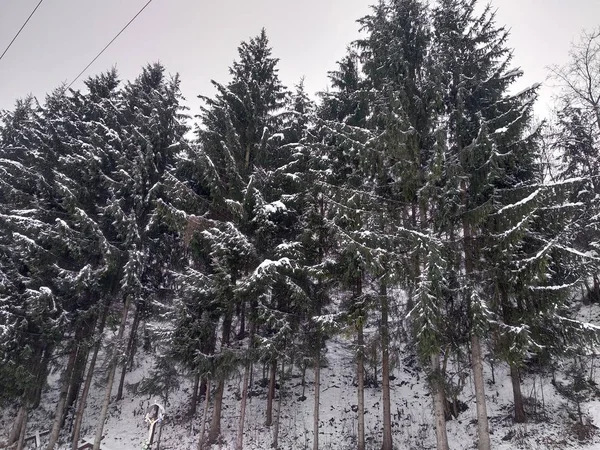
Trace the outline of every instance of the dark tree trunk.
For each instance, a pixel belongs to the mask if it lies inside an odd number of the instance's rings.
[[[223,320],[222,338],[223,342],[224,345],[228,345],[230,342],[231,333],[232,325],[232,316],[231,312],[227,312]]]
[[[211,421],[211,425],[208,436],[208,442],[212,444],[216,443],[220,435],[221,431],[220,427],[221,419],[221,413],[225,382],[223,378],[220,378],[215,397],[212,420]]]
[[[101,344],[101,339],[104,329],[109,308],[109,303],[107,303],[102,310],[96,332],[95,341],[93,348],[92,357],[89,364],[86,375],[83,390],[77,408],[75,415],[75,420],[73,428],[72,443],[71,450],[77,450],[78,446],[83,418],[88,395],[91,388],[97,358]]]
[[[82,382],[87,361],[89,354],[89,348],[87,342],[80,344],[77,354],[77,358],[67,396],[67,399],[61,425],[61,427],[63,426],[70,411],[72,414],[77,400]]]
[[[277,410],[275,422],[274,427],[272,447],[277,450],[279,446],[278,444],[280,424],[281,414],[282,398],[284,393],[285,369],[284,362],[282,362],[281,367],[281,371],[279,376],[280,382],[279,395],[277,405]]]
[[[198,393],[200,382],[200,375],[201,374],[197,373],[194,376],[194,380],[192,390],[192,395],[190,403],[189,411],[188,413],[191,418],[195,415],[197,408],[198,397]]]
[[[272,418],[273,402],[275,394],[276,374],[278,365],[276,360],[271,361],[269,379],[268,392],[266,414],[266,419],[265,426],[270,427],[272,424]]]
[[[44,350],[40,353],[41,357],[41,363],[38,370],[37,374],[37,378],[36,385],[33,390],[31,397],[31,402],[30,409],[32,410],[36,409],[40,406],[42,391],[44,385],[47,377],[49,364],[54,350],[53,344],[46,346]]]
[[[95,328],[97,320],[97,313],[94,317],[86,320],[83,325],[83,338],[78,342],[77,357],[67,396],[66,404],[61,424],[61,429],[63,426],[70,411],[73,417],[74,415],[74,409],[84,377],[85,370],[90,351],[90,345],[89,341],[94,335]]]
[[[81,332],[78,330],[75,335],[73,346],[70,352],[67,366],[63,374],[62,384],[58,401],[56,406],[52,428],[49,437],[49,442],[46,450],[53,450],[58,440],[63,420],[64,412],[69,388],[73,375],[75,363],[77,358],[78,344],[81,338]]]
[[[524,408],[524,404],[521,389],[521,385],[519,369],[513,364],[510,364],[510,373],[512,385],[514,401],[514,405],[515,415],[514,419],[516,423],[526,423],[526,416]]]
[[[122,314],[117,337],[117,341],[114,348],[110,351],[109,375],[101,410],[98,418],[98,422],[94,441],[93,450],[99,450],[101,442],[104,426],[108,412],[116,372],[117,364],[118,347],[122,341],[128,314],[131,303],[131,298],[128,294]]]
[[[206,381],[204,378],[202,382],[206,387],[205,402],[200,432],[200,436],[198,446],[198,450],[204,450],[204,439],[206,427],[207,417],[209,405],[210,389],[210,380]]]
[[[202,378],[200,384],[198,397],[199,399],[203,397],[207,394],[207,380],[204,378]]]
[[[116,399],[117,402],[123,398],[124,382],[127,371],[131,369],[133,361],[133,357],[135,340],[140,321],[140,305],[138,304],[135,311],[134,316],[133,323],[130,332],[126,349],[125,358],[121,372],[119,384]]]

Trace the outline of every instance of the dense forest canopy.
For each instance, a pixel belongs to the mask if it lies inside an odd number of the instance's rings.
[[[84,90],[57,88],[42,102],[27,96],[2,114],[0,124],[0,404],[19,405],[9,440],[22,450],[28,415],[37,408],[51,367],[60,361],[61,377],[48,450],[60,440],[78,443],[86,400],[100,360],[105,360],[104,399],[99,413],[94,450],[99,448],[109,404],[126,396],[124,379],[141,349],[157,353],[152,373],[136,389],[166,398],[181,383],[191,383],[190,414],[195,414],[202,396],[211,404],[211,420],[203,419],[199,448],[219,441],[225,383],[237,372],[243,375],[236,448],[243,449],[245,413],[252,368],[261,364],[268,373],[265,424],[279,430],[274,408],[276,385],[285,381],[291,367],[315,372],[313,450],[319,449],[319,387],[327,340],[337,333],[347,333],[356,344],[358,449],[365,450],[364,390],[368,380],[365,326],[377,321],[375,344],[382,396],[383,450],[392,450],[390,367],[399,340],[419,356],[420,367],[429,377],[438,450],[449,449],[445,421],[456,412],[457,391],[447,375],[449,357],[469,360],[477,404],[478,449],[491,449],[483,370],[487,358],[508,364],[514,395],[514,421],[527,421],[520,381],[532,361],[551,367],[559,359],[581,355],[598,341],[598,328],[573,318],[573,303],[600,301],[599,256],[600,36],[588,33],[572,53],[572,65],[554,70],[563,87],[555,118],[540,125],[533,116],[537,85],[516,93],[512,87],[522,73],[512,66],[507,29],[496,23],[494,10],[473,0],[441,0],[432,5],[420,0],[382,0],[359,22],[364,32],[329,74],[332,87],[313,100],[300,81],[291,88],[284,85],[265,30],[240,45],[226,82],[213,82],[216,91],[198,112],[185,110],[179,80],[158,63],[146,65],[134,81],[121,81],[115,69],[87,79]],[[63,427],[68,413],[74,416],[72,431]]]

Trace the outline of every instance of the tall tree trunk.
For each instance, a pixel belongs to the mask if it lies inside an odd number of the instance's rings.
[[[478,429],[478,450],[490,450],[491,446],[490,440],[485,393],[485,387],[483,373],[483,361],[481,343],[478,335],[472,330],[471,337],[471,350],[472,368],[476,398]],[[474,262],[476,257],[471,227],[466,218],[463,217],[463,245],[465,266],[465,270],[467,277],[471,277],[474,270]],[[464,192],[467,192],[465,187]],[[463,201],[466,205],[466,200]]]
[[[445,404],[446,400],[443,379],[443,375],[440,369],[440,357],[439,352],[435,352],[430,355],[431,371],[431,385],[433,393],[434,410],[435,428],[436,434],[437,450],[448,450],[449,448],[446,425],[445,412]]]
[[[510,373],[512,385],[514,401],[515,416],[514,419],[516,423],[526,423],[526,416],[524,408],[524,404],[521,389],[520,375],[518,367],[514,364],[510,364]]]
[[[485,395],[485,387],[483,373],[483,365],[481,345],[479,338],[475,333],[471,337],[471,346],[472,368],[474,376],[474,382],[476,398],[478,438],[479,438],[478,447],[479,450],[491,450],[490,437]]]
[[[248,386],[250,375],[250,370],[251,362],[249,358],[246,363],[243,380],[242,394],[241,397],[240,414],[237,432],[235,450],[243,450],[243,440],[245,420],[245,415],[247,402],[248,390]]]
[[[192,390],[192,395],[190,403],[189,411],[188,413],[191,418],[195,415],[197,408],[198,397],[198,393],[200,382],[200,375],[201,374],[198,373],[194,374],[194,380]]]
[[[140,320],[140,306],[136,305],[133,321],[129,336],[125,355],[125,359],[123,362],[117,394],[116,401],[122,400],[123,396],[124,384],[125,378],[127,371],[131,369],[131,367],[133,360],[133,351],[135,340],[136,335]]]
[[[272,447],[277,450],[279,446],[278,443],[281,414],[282,398],[284,393],[284,389],[285,369],[284,361],[282,361],[281,368],[280,377],[279,375],[280,382],[279,395],[277,405],[277,410],[275,422],[274,427]]]
[[[25,413],[23,417],[19,435],[16,450],[24,450],[25,448],[25,443],[26,433],[28,418],[28,412],[26,407],[25,409]]]
[[[41,396],[43,387],[47,378],[49,365],[54,349],[54,345],[50,344],[45,347],[39,354],[40,355],[41,363],[38,368],[36,385],[31,396],[29,408],[32,410],[36,409],[39,407],[41,400]]]
[[[210,378],[206,383],[206,389],[204,409],[202,417],[202,421],[201,425],[200,436],[198,446],[198,450],[203,450],[204,446],[204,438],[205,434],[207,417],[209,404],[210,390]]]
[[[228,345],[230,342],[232,323],[232,316],[231,312],[226,312],[223,320],[222,337],[223,345]]]
[[[79,346],[79,342],[81,339],[81,333],[79,328],[75,335],[74,344],[71,350],[66,368],[63,374],[62,385],[55,411],[53,425],[49,437],[49,442],[46,450],[53,450],[58,440],[63,419],[63,415],[66,403],[68,391],[73,375],[75,363]]]
[[[238,335],[238,340],[240,340],[244,339],[246,333],[245,330],[246,319],[245,316],[245,305],[242,301],[242,303],[240,306],[239,316],[240,318],[240,327]]]
[[[68,391],[66,403],[61,423],[61,427],[63,427],[70,410],[72,412],[77,400],[82,382],[87,361],[89,354],[89,347],[87,342],[82,342],[79,346],[77,353],[77,358],[75,364],[71,381]],[[87,337],[91,334],[88,332]]]
[[[271,362],[269,379],[268,392],[266,413],[266,417],[265,426],[270,427],[272,424],[272,418],[273,400],[275,395],[276,375],[278,363],[274,358]]]
[[[212,444],[216,443],[219,437],[221,432],[220,428],[221,416],[222,402],[223,398],[225,381],[221,378],[218,385],[217,390],[215,394],[215,398],[212,418],[211,422],[211,426],[208,437],[208,442]]]
[[[358,318],[357,329],[357,345],[358,349],[357,356],[357,379],[358,385],[357,390],[358,400],[357,398],[358,408],[358,425],[357,448],[359,450],[365,450],[365,438],[364,401],[364,376],[365,372],[364,363],[365,346],[364,339],[364,331],[363,322],[364,318],[362,316]]]
[[[75,422],[73,427],[72,442],[71,450],[77,450],[80,437],[82,422],[87,400],[93,379],[94,372],[98,354],[101,346],[102,336],[104,329],[109,308],[109,302],[107,302],[102,311],[97,328],[96,333],[92,356],[87,371],[83,390],[77,408],[75,416]]]
[[[19,439],[26,415],[27,415],[27,407],[25,398],[20,406],[8,439],[7,443],[9,447],[13,444],[19,440]]]
[[[365,366],[364,364],[365,352],[364,329],[365,315],[364,309],[361,304],[356,322],[357,334],[357,381],[358,385],[357,390],[358,420],[357,435],[357,450],[365,450],[365,444],[364,397],[364,382]],[[356,277],[355,292],[356,298],[358,302],[362,302],[362,272],[359,272]]]
[[[126,300],[122,314],[116,342],[114,347],[111,352],[109,370],[109,375],[101,411],[98,419],[98,423],[94,441],[93,450],[99,450],[102,438],[102,435],[110,403],[113,385],[115,377],[118,359],[117,359],[119,346],[122,341],[128,314],[131,302],[131,296],[127,295]]]
[[[208,436],[208,443],[212,444],[216,443],[221,433],[221,415],[225,381],[224,375],[221,375],[215,396],[211,425]],[[222,339],[221,348],[222,348],[228,345],[230,341],[232,321],[232,316],[230,312],[226,311],[223,319],[222,332]],[[235,284],[235,278],[231,281]]]
[[[390,370],[389,359],[389,333],[388,322],[389,302],[387,294],[387,287],[385,283],[382,283],[380,296],[381,300],[381,334],[382,356],[382,390],[383,412],[383,439],[382,450],[392,450],[393,446],[392,440],[391,419],[391,406],[390,383],[389,375]]]
[[[253,348],[253,343],[255,330],[255,326],[254,322],[250,322],[250,333],[247,351],[247,357],[243,380],[242,397],[241,399],[239,423],[237,433],[235,450],[243,450],[243,441],[245,421],[245,417],[248,394],[248,388],[250,381],[250,374],[252,366],[252,357],[251,353]]]
[[[320,358],[321,350],[320,335],[318,332],[317,341],[317,352],[315,357],[314,368],[314,376],[315,378],[314,383],[315,387],[314,398],[313,425],[314,434],[313,443],[313,450],[319,450],[319,420],[320,398]]]

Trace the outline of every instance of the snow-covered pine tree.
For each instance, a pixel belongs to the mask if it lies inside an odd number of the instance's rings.
[[[3,327],[3,357],[8,363],[4,369],[8,382],[14,385],[14,391],[20,398],[20,409],[9,440],[13,442],[19,439],[18,448],[23,448],[28,409],[38,405],[42,387],[47,375],[47,365],[69,322],[67,311],[73,285],[61,283],[60,263],[68,260],[72,251],[77,252],[77,242],[65,242],[61,224],[62,198],[56,176],[57,154],[50,144],[51,136],[44,116],[45,110],[31,98],[17,103],[15,110],[5,115],[2,128],[0,168],[3,174],[0,190],[2,232],[0,236],[0,245],[11,270],[5,272],[8,296],[3,297],[2,308],[7,327]]]
[[[198,138],[203,156],[201,162],[204,168],[201,183],[209,204],[223,206],[219,208],[208,207],[207,218],[225,222],[230,231],[243,236],[253,248],[254,258],[239,259],[245,264],[235,276],[235,282],[243,282],[242,278],[253,271],[261,262],[267,260],[271,249],[259,231],[269,226],[271,214],[282,215],[283,224],[288,216],[286,204],[278,197],[285,186],[273,186],[273,178],[279,175],[278,169],[290,161],[290,148],[282,149],[280,144],[285,104],[288,94],[278,77],[277,59],[273,58],[264,28],[258,36],[242,43],[238,49],[239,57],[230,68],[232,80],[226,85],[213,82],[218,91],[215,98],[202,97],[206,103],[200,115],[201,125],[198,130]],[[223,306],[223,332],[228,342],[232,329],[234,315],[238,317],[240,329],[238,335],[243,340],[248,329],[251,335],[257,332],[256,316],[257,298],[233,294]],[[242,445],[248,376],[245,376],[241,404],[240,423],[236,445],[239,449]],[[245,373],[248,374],[254,351],[254,341],[251,336],[248,345],[247,355],[240,359],[245,362]],[[215,413],[208,440],[215,441],[219,432],[220,414]],[[226,379],[222,377],[219,381],[219,392]],[[216,239],[212,245],[219,245]]]
[[[322,242],[329,242],[326,255],[328,260],[327,269],[335,283],[348,296],[339,306],[348,326],[356,334],[357,390],[357,447],[364,450],[366,444],[365,435],[365,335],[364,330],[374,298],[363,291],[363,284],[368,273],[369,249],[365,244],[365,238],[369,236],[366,226],[367,220],[363,211],[364,204],[370,204],[370,194],[363,192],[363,175],[361,162],[366,140],[370,137],[369,131],[363,128],[369,110],[357,53],[350,51],[337,64],[337,69],[329,72],[329,79],[333,89],[321,93],[315,142],[313,146],[314,160],[318,162],[313,170],[318,176],[310,191],[315,207],[307,208],[311,226],[306,227],[310,231],[316,226],[322,229],[321,234],[328,238]],[[324,216],[318,213],[319,199],[326,207]]]
[[[124,302],[117,340],[119,346],[123,338],[127,316],[131,305],[135,305],[134,325],[139,324],[139,314],[146,310],[149,300],[158,298],[166,283],[171,252],[176,252],[175,235],[160,219],[159,209],[168,193],[165,187],[165,178],[173,166],[175,153],[182,145],[187,128],[182,111],[178,76],[168,77],[163,66],[157,63],[146,66],[136,80],[127,84],[120,95],[119,117],[122,128],[122,151],[119,155],[109,189],[110,196],[104,212],[114,223],[117,230],[118,247],[125,259],[120,280],[120,292]],[[94,448],[99,448],[104,422],[110,401],[117,364],[115,347],[111,352],[109,376],[101,412],[99,416]],[[132,353],[135,349],[132,344],[137,330],[135,326],[130,330],[128,350]]]
[[[380,295],[383,399],[384,449],[392,449],[389,383],[389,300],[386,294],[388,284],[399,283],[410,292],[427,264],[429,240],[434,240],[429,194],[432,190],[425,190],[428,169],[436,157],[434,150],[435,139],[433,131],[438,112],[434,107],[436,90],[432,79],[429,54],[430,30],[428,10],[422,2],[414,0],[383,1],[373,8],[373,12],[359,21],[368,35],[357,42],[369,92],[368,97],[370,111],[365,126],[373,133],[365,150],[367,156],[364,174],[369,180],[371,193],[379,199],[369,208],[374,215],[367,227],[386,244],[377,246],[387,250],[378,255],[374,254],[373,275],[381,280]],[[436,428],[439,448],[447,448],[444,423],[437,421]],[[438,377],[432,377],[435,401],[443,398],[443,384]],[[439,360],[439,348],[422,346],[429,349],[425,359]],[[437,298],[438,306],[444,298]],[[440,323],[438,319],[427,324]]]
[[[116,249],[109,244],[103,228],[103,218],[99,213],[101,205],[106,202],[107,192],[98,181],[102,179],[101,154],[94,139],[93,126],[89,125],[90,116],[85,112],[94,109],[93,103],[79,93],[67,94],[62,88],[47,97],[45,108],[45,121],[52,139],[48,144],[56,158],[54,177],[57,193],[60,199],[57,226],[66,248],[61,257],[54,262],[58,269],[57,284],[68,300],[62,303],[69,322],[59,350],[66,351],[68,356],[55,413],[55,417],[49,439],[48,448],[54,448],[68,412],[74,406],[83,375],[90,343],[93,339],[95,324],[104,309],[102,302],[103,278],[110,277],[110,266],[115,263]],[[102,151],[111,151],[108,147]]]
[[[486,287],[495,282],[492,272],[497,262],[481,256],[490,243],[490,219],[509,210],[505,209],[508,195],[502,198],[503,193],[510,190],[514,195],[512,201],[526,201],[530,193],[522,185],[536,182],[531,169],[537,154],[535,135],[527,133],[535,92],[535,87],[516,94],[509,94],[508,89],[521,74],[520,70],[510,70],[511,52],[506,46],[507,30],[495,24],[495,14],[489,6],[480,13],[476,12],[477,1],[468,0],[442,0],[433,12],[434,35],[433,53],[438,65],[440,85],[446,88],[442,91],[446,119],[445,128],[447,143],[444,195],[446,202],[454,208],[454,217],[448,225],[457,229],[462,237],[462,267],[464,278],[462,294],[470,314],[470,340],[472,365],[477,403],[479,450],[489,450],[490,442],[483,377],[483,346],[481,340],[491,321],[491,298],[486,293]]]

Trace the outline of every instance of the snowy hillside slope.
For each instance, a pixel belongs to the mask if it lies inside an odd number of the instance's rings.
[[[552,374],[531,371],[524,377],[522,389],[527,400],[528,424],[514,424],[512,418],[512,391],[508,367],[500,362],[490,366],[489,359],[485,366],[487,396],[493,447],[498,450],[521,449],[567,449],[600,450],[600,436],[586,436],[582,442],[577,438],[582,431],[576,425],[577,408],[574,403],[559,392],[552,381]],[[320,447],[325,450],[349,450],[356,447],[356,381],[352,342],[341,335],[331,339],[327,346],[327,367],[322,368]],[[407,348],[401,348],[391,377],[393,436],[395,448],[404,450],[435,449],[435,440],[427,378],[418,366],[417,358]],[[278,396],[282,395],[281,425],[279,441],[281,449],[299,450],[312,448],[313,384],[311,369],[306,371],[306,389],[303,397],[300,368],[295,367],[283,386],[278,386]],[[147,427],[143,419],[147,407],[159,399],[146,396],[134,396],[129,390],[124,400],[112,403],[103,442],[110,450],[139,450],[147,436]],[[161,434],[160,449],[191,450],[197,448],[202,417],[202,404],[194,418],[186,418],[191,381],[184,379],[179,390],[173,393],[165,405],[166,415]],[[244,438],[244,450],[263,450],[271,447],[273,429],[264,426],[266,389],[260,381],[261,370],[257,365],[254,370],[253,396],[249,400]],[[448,423],[448,435],[451,449],[476,449],[475,395],[470,377],[464,377],[464,387],[458,399],[469,407]],[[241,391],[242,373],[229,382],[226,389],[222,425],[222,441],[211,448],[222,450],[233,449],[239,417],[239,395]],[[367,449],[380,449],[382,435],[381,408],[381,389],[370,386],[365,391]],[[46,430],[50,427],[57,395],[57,371],[51,376],[43,397],[42,404],[29,421],[29,432]],[[83,435],[93,437],[104,390],[100,373],[90,396],[83,427]],[[600,424],[600,396],[590,397],[580,405],[586,432],[597,430],[594,424]],[[139,354],[137,368],[127,375],[128,385],[140,381],[153,365],[153,354]],[[7,433],[17,408],[3,410],[0,422],[0,441]],[[600,307],[594,306],[581,308],[579,318],[593,322],[600,321]],[[556,381],[565,387],[569,385],[568,364],[554,374]],[[597,378],[597,368],[589,372]],[[449,364],[449,374],[456,370]],[[63,442],[61,449],[71,448]]]

